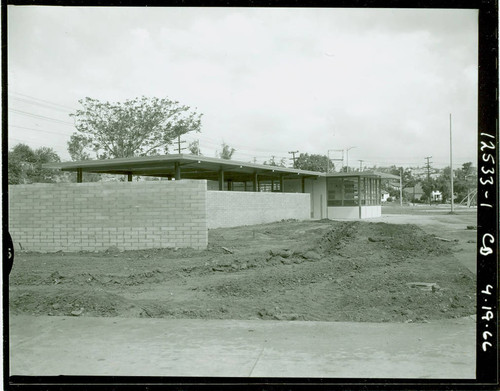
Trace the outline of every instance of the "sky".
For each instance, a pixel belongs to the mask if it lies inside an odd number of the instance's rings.
[[[390,166],[425,166],[428,156],[433,167],[450,166],[450,113],[453,138],[453,166],[477,160],[477,90],[478,10],[401,9],[227,8],[141,8],[99,7],[8,6],[8,71],[9,147],[22,142],[34,148],[44,146],[53,148],[65,162],[70,160],[66,144],[75,129],[70,114],[80,107],[78,100],[88,97],[115,103],[141,96],[173,99],[203,114],[201,132],[184,135],[185,144],[198,139],[202,155],[215,157],[223,142],[236,149],[232,160],[262,163],[271,159],[292,158],[290,151],[326,155],[355,167]]]

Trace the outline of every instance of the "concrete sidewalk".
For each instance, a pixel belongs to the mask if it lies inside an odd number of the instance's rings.
[[[10,316],[10,375],[106,375],[129,376],[238,377],[409,378],[475,378],[475,320],[468,318],[415,324],[284,321],[261,321],[66,317],[52,317]]]

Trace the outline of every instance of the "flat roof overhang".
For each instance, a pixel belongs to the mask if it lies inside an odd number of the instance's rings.
[[[323,174],[328,178],[340,178],[355,177],[376,178],[394,180],[400,180],[399,176],[382,172],[368,171],[360,171],[362,172],[339,173],[333,173]]]
[[[192,155],[178,154],[167,155],[111,159],[105,160],[87,160],[74,162],[54,163],[43,164],[43,167],[65,171],[98,173],[107,174],[145,176],[168,177],[175,177],[177,166],[181,170],[181,179],[199,179],[218,180],[220,171],[224,172],[224,179],[239,182],[252,181],[257,173],[260,180],[315,178],[326,175],[320,172],[266,165]]]

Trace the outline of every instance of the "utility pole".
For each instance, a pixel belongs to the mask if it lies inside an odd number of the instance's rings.
[[[427,180],[429,186],[430,184],[430,163],[433,163],[428,160],[433,157],[431,156],[426,157],[425,158],[427,161],[426,165],[427,171]],[[429,192],[429,202],[431,206],[431,195]]]
[[[430,163],[433,163],[428,160],[432,158],[432,156],[429,156],[424,158],[427,160],[426,166],[427,170],[427,179],[429,182],[430,178]]]
[[[293,160],[293,168],[297,167],[296,166],[296,161],[295,154],[297,154],[300,152],[298,151],[289,151],[288,153],[293,155],[293,157],[291,158],[289,158],[289,160]]]
[[[185,141],[181,141],[180,136],[179,134],[178,138],[178,142],[177,140],[178,146],[178,154],[181,154],[181,151],[187,149],[185,148],[181,148],[181,143],[185,143]]]
[[[452,116],[450,112],[450,172],[451,192],[451,213],[454,213],[454,192],[453,175],[453,171],[452,150]]]

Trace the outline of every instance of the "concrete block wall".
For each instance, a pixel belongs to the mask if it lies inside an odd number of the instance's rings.
[[[333,219],[359,219],[359,206],[341,206],[337,207],[328,207],[328,218]],[[373,206],[361,206],[361,219],[381,217],[381,205],[375,205]]]
[[[113,246],[125,250],[173,247],[189,247],[203,250],[208,244],[206,206],[206,180],[182,180],[181,181],[109,182],[70,184],[37,184],[9,186],[9,229],[16,249],[36,251],[59,251],[104,250]]]
[[[381,217],[382,213],[381,212],[381,205],[372,205],[370,206],[362,206],[361,214],[361,218],[374,218]]]
[[[285,219],[294,219],[303,220],[310,219],[310,194],[304,193],[254,192],[220,191],[207,191],[207,221],[208,228],[230,227],[266,223],[278,221]]]

